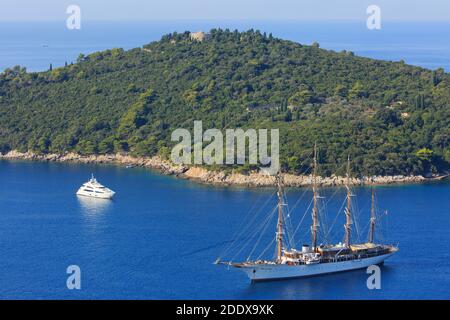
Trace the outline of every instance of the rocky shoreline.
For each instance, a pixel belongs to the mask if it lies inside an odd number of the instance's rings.
[[[11,151],[5,154],[0,154],[0,159],[11,160],[45,161],[58,162],[87,163],[114,164],[128,166],[136,166],[154,169],[164,174],[177,176],[183,178],[214,185],[257,187],[264,187],[275,185],[275,178],[255,171],[248,174],[243,174],[234,172],[226,173],[223,171],[212,171],[201,167],[176,165],[159,157],[135,157],[119,154],[83,156],[75,153],[38,155],[30,152],[23,153],[16,151]],[[421,183],[432,179],[421,176],[408,176],[399,175],[395,176],[381,176],[358,178],[352,178],[350,182],[354,185],[367,185],[371,184],[384,185],[398,183]],[[303,175],[283,174],[286,186],[291,187],[302,187],[311,185],[312,177],[309,175]],[[345,177],[333,176],[327,177],[318,177],[318,183],[322,186],[337,186],[345,184]]]

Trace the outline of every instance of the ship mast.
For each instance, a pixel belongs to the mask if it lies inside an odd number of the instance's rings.
[[[352,220],[351,219],[351,200],[350,179],[350,156],[348,156],[347,164],[346,183],[345,185],[347,190],[347,205],[345,211],[346,218],[345,229],[345,245],[346,247],[350,247],[350,237]]]
[[[372,198],[371,213],[370,224],[369,243],[373,243],[374,241],[375,223],[376,218],[375,211],[375,196],[374,189],[372,186]]]
[[[311,231],[312,241],[312,249],[315,253],[316,252],[317,248],[317,241],[318,219],[317,194],[317,146],[315,142],[314,149],[313,171],[313,200],[312,221]]]
[[[277,185],[278,189],[277,193],[278,199],[278,216],[277,231],[276,235],[277,245],[277,262],[281,262],[283,247],[283,204],[284,206],[283,199],[283,194],[281,176],[278,174],[276,177]]]

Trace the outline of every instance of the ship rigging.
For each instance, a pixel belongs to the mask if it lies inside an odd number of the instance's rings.
[[[235,262],[233,258],[224,262],[220,256],[215,263],[224,264],[242,270],[254,281],[303,277],[357,269],[363,268],[375,264],[381,264],[398,250],[397,246],[375,243],[376,216],[375,203],[375,191],[372,186],[371,204],[368,237],[368,242],[352,242],[352,224],[357,235],[358,229],[354,215],[355,208],[352,204],[352,199],[356,196],[352,193],[351,184],[351,160],[349,155],[347,159],[345,183],[346,197],[343,205],[345,218],[343,243],[329,244],[327,240],[338,217],[333,222],[331,228],[321,227],[325,219],[321,214],[320,203],[323,198],[319,193],[318,168],[318,149],[315,143],[313,153],[311,176],[312,198],[310,203],[296,228],[292,231],[291,216],[293,209],[289,210],[284,188],[283,178],[280,174],[275,177],[277,189],[277,203],[275,207],[259,227],[255,227],[257,219],[260,215],[258,213],[249,219],[249,225],[242,231],[225,251],[223,255],[235,244],[240,237],[249,240],[253,237],[245,237],[252,229],[257,235],[257,241],[247,259],[242,262]],[[305,218],[306,214],[310,209],[312,222],[310,227],[311,245],[303,244],[298,251],[294,237]],[[250,258],[258,246],[275,213],[277,218],[275,237],[256,259]],[[261,259],[268,249],[275,241],[275,259]],[[238,246],[238,251],[234,257],[240,256],[245,246]],[[325,242],[319,244],[319,237],[320,233]],[[297,202],[294,207],[302,200],[303,195]]]

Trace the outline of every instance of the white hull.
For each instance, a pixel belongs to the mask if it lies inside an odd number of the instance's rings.
[[[108,188],[97,182],[97,181],[92,174],[91,179],[87,182],[82,185],[78,190],[76,194],[79,196],[84,196],[93,198],[106,199],[110,199],[114,196],[115,192]]]
[[[366,268],[371,265],[381,264],[386,259],[390,257],[394,252],[374,257],[366,258],[358,260],[352,260],[328,263],[322,263],[306,265],[268,264],[262,264],[239,266],[247,275],[252,281],[284,279],[306,277],[318,275]]]
[[[76,194],[79,196],[85,196],[94,198],[105,199],[112,199],[114,195],[114,193],[108,193],[100,194],[93,192],[88,192],[81,190],[79,190]]]

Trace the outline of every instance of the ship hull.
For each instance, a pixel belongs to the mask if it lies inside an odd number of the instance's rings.
[[[112,199],[114,195],[114,192],[108,193],[104,193],[100,194],[93,192],[87,192],[83,190],[79,190],[76,194],[79,196],[83,196],[87,197],[103,199]]]
[[[389,253],[384,255],[356,260],[352,260],[328,263],[322,263],[307,265],[288,265],[284,264],[240,266],[240,267],[252,281],[261,281],[278,280],[294,278],[310,277],[320,275],[366,268],[371,265],[378,265],[382,263],[394,253]]]

